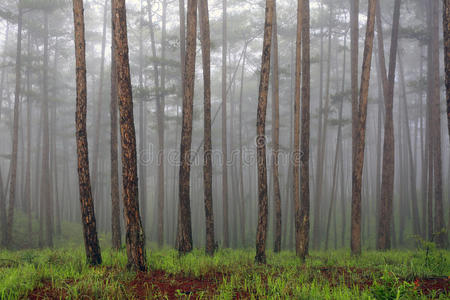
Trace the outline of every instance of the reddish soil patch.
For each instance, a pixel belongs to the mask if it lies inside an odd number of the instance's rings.
[[[35,300],[48,299],[66,299],[68,296],[65,290],[61,288],[56,288],[52,286],[52,282],[50,281],[44,281],[40,287],[37,287],[32,291],[30,293],[27,297],[29,299]],[[72,283],[72,281],[67,281],[68,284]]]
[[[180,275],[174,275],[168,274],[163,271],[157,270],[159,271],[151,271],[146,273],[142,272],[137,274],[135,279],[127,284],[132,290],[134,295],[137,299],[146,299],[149,294],[156,296],[165,297],[169,299],[178,299],[183,296],[195,299],[201,295],[205,298],[213,295],[225,275],[219,272],[208,274],[204,276],[196,278],[194,277],[187,277]]]
[[[437,293],[436,296],[438,296],[441,294],[446,294],[450,293],[450,277],[438,277],[434,278],[416,279],[414,282],[416,290],[420,291],[425,295],[429,295],[433,293],[433,292]]]
[[[333,287],[343,284],[350,288],[358,286],[360,290],[370,288],[373,284],[373,274],[378,275],[379,271],[375,270],[358,268],[352,267],[324,267],[319,269],[320,273],[329,283]]]

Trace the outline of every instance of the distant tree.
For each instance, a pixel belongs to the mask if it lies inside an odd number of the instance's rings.
[[[190,159],[192,139],[193,107],[194,86],[195,72],[197,16],[197,0],[188,0],[187,25],[186,51],[184,85],[183,111],[182,132],[181,136],[180,155],[179,192],[180,220],[179,232],[178,250],[182,255],[191,251],[193,247],[192,242],[191,214],[190,203],[190,175],[191,163]]]
[[[258,220],[256,242],[256,254],[255,261],[258,263],[266,263],[266,256],[265,252],[266,248],[267,226],[268,210],[267,175],[266,150],[266,145],[265,128],[268,92],[270,69],[270,61],[272,40],[275,0],[266,0],[264,35],[261,63],[261,71],[258,98],[257,121],[257,152],[258,186]]]
[[[127,268],[135,270],[146,271],[145,243],[145,237],[140,215],[139,210],[137,165],[136,146],[136,137],[134,123],[132,94],[128,47],[127,29],[125,0],[113,0],[113,30],[115,53],[117,83],[119,103],[122,161],[123,195],[125,221],[126,225],[126,240],[128,261]]]
[[[21,1],[18,1],[18,31],[17,38],[16,61],[15,69],[16,73],[15,87],[14,108],[13,130],[12,141],[11,173],[9,202],[6,238],[6,243],[9,247],[12,240],[12,231],[14,215],[14,209],[16,205],[15,200],[16,202],[17,168],[18,145],[19,131],[19,119],[21,84],[21,65],[22,55],[21,51],[22,43],[22,22],[23,12],[21,4]]]
[[[354,137],[355,147],[354,160],[352,168],[352,202],[351,225],[351,251],[352,255],[361,255],[361,201],[362,181],[364,158],[366,127],[368,96],[373,46],[374,34],[375,16],[377,0],[369,0],[368,7],[366,34],[363,58],[363,63],[361,79],[361,85],[359,95],[359,102],[356,109],[357,113],[353,122],[356,122],[356,133]]]
[[[88,145],[86,127],[87,101],[86,70],[85,45],[85,36],[84,15],[83,0],[73,0],[74,23],[76,64],[76,85],[77,89],[76,112],[76,127],[77,147],[79,190],[85,247],[87,260],[90,265],[96,265],[101,264],[102,260],[96,227],[96,221],[91,189],[89,170]]]
[[[222,95],[221,93],[222,101],[222,190],[223,212],[223,247],[229,247],[229,230],[228,199],[228,174],[227,137],[227,0],[223,0],[222,3],[223,6],[222,11],[222,78],[221,87]]]
[[[443,0],[444,5],[443,12],[443,31],[445,52],[445,78],[446,88],[447,110],[447,116],[448,126],[449,140],[450,138],[450,0]]]

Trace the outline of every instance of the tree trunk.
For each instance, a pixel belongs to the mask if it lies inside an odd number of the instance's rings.
[[[246,231],[245,208],[245,202],[246,204],[245,197],[244,185],[243,164],[243,148],[242,146],[243,142],[242,137],[243,123],[242,121],[243,99],[244,80],[246,60],[247,45],[244,49],[242,68],[241,77],[240,96],[239,109],[239,168],[239,184],[240,206],[240,221],[241,237],[242,247],[246,248]]]
[[[433,60],[433,87],[434,91],[432,99],[433,100],[432,109],[432,129],[433,135],[434,176],[435,188],[434,192],[435,198],[435,223],[436,243],[440,248],[444,248],[447,243],[447,233],[445,232],[446,226],[445,227],[443,200],[442,183],[442,161],[441,138],[441,95],[440,91],[439,58],[439,1],[433,1],[429,3],[432,5],[432,36],[431,34],[433,52],[432,56]]]
[[[389,74],[386,73],[382,27],[380,3],[377,4],[377,20],[378,46],[381,69],[380,67],[383,85],[383,94],[385,102],[385,120],[384,133],[382,179],[380,206],[380,215],[378,229],[377,249],[385,250],[390,248],[390,233],[392,214],[394,185],[395,171],[395,145],[394,134],[393,111],[393,103],[397,52],[398,44],[398,36],[401,0],[396,0],[394,8],[393,22],[390,51]]]
[[[208,0],[200,0],[199,5],[201,42],[202,50],[204,85],[204,195],[206,235],[206,253],[209,255],[213,255],[215,242],[214,235],[214,219],[213,210],[212,187],[212,161],[211,156],[212,152],[211,137],[211,79],[210,75],[211,71],[210,62],[210,28],[209,23]]]
[[[180,154],[179,193],[180,220],[179,233],[178,250],[181,255],[189,252],[193,250],[191,220],[190,197],[190,176],[191,162],[190,157],[192,141],[193,105],[195,74],[196,44],[197,26],[197,0],[188,0],[187,30],[184,87],[182,133],[181,137]]]
[[[310,174],[309,170],[310,150],[310,0],[303,0],[303,15],[302,19],[303,23],[302,30],[302,106],[301,134],[301,155],[300,159],[301,167],[301,173],[300,177],[301,185],[301,203],[299,219],[300,224],[299,229],[299,234],[298,247],[299,251],[297,254],[303,261],[308,254],[309,242],[310,220],[310,188],[309,179]]]
[[[301,91],[302,53],[301,54],[303,18],[303,0],[297,0],[297,18],[296,41],[296,50],[295,73],[295,91],[294,114],[294,145],[292,157],[293,165],[293,193],[295,208],[295,247],[297,256],[301,255],[300,241],[301,237],[301,220],[300,185],[300,166],[302,154],[300,148],[300,115],[301,105],[300,101]]]
[[[88,151],[88,145],[86,129],[87,99],[86,72],[85,45],[85,34],[83,0],[73,0],[74,23],[75,29],[76,77],[77,92],[76,107],[76,128],[77,148],[79,187],[79,191],[81,207],[84,239],[87,260],[90,265],[99,265],[102,261],[99,243],[97,235],[95,214],[90,182]]]
[[[120,204],[119,181],[118,149],[118,105],[117,86],[117,82],[115,54],[114,37],[112,37],[111,56],[111,80],[110,119],[111,129],[110,136],[111,142],[110,147],[111,173],[110,177],[111,183],[111,219],[112,241],[112,248],[115,250],[119,250],[121,246],[121,236],[120,213]],[[112,19],[114,16],[112,13]]]
[[[272,155],[273,181],[274,209],[275,209],[274,218],[274,228],[275,232],[274,245],[274,252],[280,252],[281,250],[282,219],[280,186],[279,181],[279,164],[278,160],[279,152],[279,109],[279,81],[278,52],[277,21],[276,2],[274,2],[273,23],[273,43],[272,82],[272,98],[273,102],[272,111],[272,122],[273,130],[272,135],[273,151]]]
[[[138,184],[137,168],[136,145],[136,137],[134,123],[132,93],[129,60],[126,15],[125,0],[113,0],[113,31],[115,51],[117,82],[118,95],[119,101],[120,125],[122,152],[123,201],[126,226],[126,238],[128,262],[127,267],[134,270],[146,271],[145,243],[145,238],[139,211]]]
[[[257,156],[258,178],[258,220],[256,240],[256,252],[255,261],[258,263],[266,263],[266,256],[265,252],[266,246],[267,229],[268,207],[267,180],[266,149],[265,130],[267,103],[269,81],[271,48],[273,27],[275,0],[266,0],[264,35],[262,54],[260,81],[258,97],[257,122]]]
[[[18,12],[18,31],[17,38],[16,61],[15,71],[16,75],[14,108],[13,131],[11,166],[11,170],[10,191],[8,213],[6,242],[7,246],[10,246],[12,241],[12,233],[14,210],[15,206],[16,192],[16,187],[17,179],[16,181],[17,167],[18,146],[19,124],[19,113],[21,86],[21,62],[22,56],[21,52],[22,42],[22,18],[23,14],[20,0],[18,3],[19,14]]]
[[[229,227],[228,204],[228,178],[227,155],[227,0],[223,0],[223,9],[222,20],[223,18],[222,29],[223,34],[222,43],[222,112],[222,190],[223,212],[223,247],[228,249],[229,245]]]
[[[450,0],[443,0],[443,30],[445,53],[444,57],[445,65],[445,77],[446,93],[447,111],[448,131],[450,140]]]
[[[354,139],[355,148],[354,163],[352,167],[352,202],[351,225],[351,249],[352,255],[361,255],[361,201],[362,179],[364,160],[366,126],[367,112],[368,96],[372,55],[374,32],[375,15],[377,0],[369,0],[367,25],[364,50],[363,59],[363,65],[361,79],[361,83],[358,107],[356,108],[357,114],[357,119],[352,120],[357,122],[356,126],[357,130]]]

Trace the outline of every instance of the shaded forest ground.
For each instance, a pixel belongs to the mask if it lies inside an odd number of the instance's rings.
[[[62,234],[56,241],[55,249],[0,250],[0,299],[95,299],[99,298],[108,299],[257,299],[271,298],[324,299],[450,299],[450,251],[436,250],[432,244],[422,242],[417,250],[392,251],[383,253],[372,251],[365,252],[361,258],[352,258],[346,250],[323,252],[313,252],[304,264],[294,256],[294,252],[286,251],[279,254],[268,253],[268,266],[254,265],[254,250],[219,250],[213,258],[205,256],[202,250],[196,250],[191,254],[181,257],[172,249],[148,250],[149,271],[143,274],[125,271],[126,251],[115,252],[110,250],[105,236],[101,237],[104,264],[100,267],[92,268],[86,267],[80,227],[72,224],[64,224]],[[16,247],[31,247],[35,241],[28,242],[22,231],[27,226],[16,226]]]

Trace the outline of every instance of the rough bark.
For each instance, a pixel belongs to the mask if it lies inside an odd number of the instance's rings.
[[[145,238],[139,211],[138,184],[136,146],[136,136],[134,123],[132,93],[129,61],[127,29],[125,0],[113,0],[113,31],[115,52],[118,98],[119,98],[120,129],[121,135],[123,192],[124,211],[126,227],[126,239],[128,262],[127,267],[134,270],[146,271],[145,242]]]
[[[184,86],[183,110],[182,133],[181,137],[180,154],[179,193],[180,218],[178,249],[179,253],[184,254],[193,250],[191,219],[190,196],[190,174],[191,164],[190,157],[192,141],[193,105],[195,73],[196,46],[197,24],[197,0],[188,0],[187,25],[187,31],[186,48]]]
[[[86,69],[85,46],[85,34],[83,0],[73,0],[73,6],[75,33],[76,74],[76,85],[77,89],[76,106],[76,128],[77,150],[78,167],[79,189],[81,208],[84,240],[87,260],[90,265],[99,265],[102,261],[99,243],[97,235],[95,214],[90,181],[88,151],[88,145],[86,127],[87,101]]]
[[[111,77],[110,122],[110,137],[111,141],[110,148],[111,172],[110,176],[111,184],[111,219],[112,241],[112,248],[115,250],[119,250],[121,246],[121,235],[120,212],[119,174],[118,155],[118,107],[117,84],[116,66],[115,55],[114,37],[112,37],[111,56]]]
[[[12,241],[12,231],[14,215],[15,202],[16,198],[17,170],[18,143],[19,127],[19,113],[21,86],[21,62],[22,56],[21,52],[22,42],[22,19],[23,13],[21,5],[21,1],[18,1],[18,7],[19,11],[18,16],[18,28],[17,39],[16,58],[15,75],[16,73],[15,88],[13,126],[11,168],[11,176],[9,192],[9,200],[6,239],[6,244],[9,245]]]
[[[257,126],[257,158],[258,180],[258,217],[256,241],[256,252],[255,261],[258,263],[266,263],[266,256],[265,252],[266,246],[267,229],[268,207],[267,180],[266,145],[265,128],[268,92],[270,69],[271,49],[275,0],[266,0],[264,35],[262,54],[261,71],[258,98],[257,121],[256,128]]]
[[[299,251],[297,254],[303,261],[308,254],[309,244],[310,218],[310,186],[309,179],[310,174],[309,170],[310,148],[310,0],[303,0],[303,12],[302,41],[302,104],[301,113],[302,117],[301,122],[301,155],[300,159],[301,167],[300,182],[301,180],[301,203],[299,219],[300,224],[299,233]]]
[[[294,112],[294,145],[292,158],[293,168],[293,194],[295,210],[295,247],[297,256],[301,255],[300,241],[301,227],[301,221],[300,216],[301,212],[300,193],[300,163],[302,154],[300,150],[300,120],[301,100],[300,102],[301,90],[302,54],[301,49],[302,41],[303,15],[303,0],[297,0],[297,18],[296,41],[296,50],[295,73],[295,93]]]
[[[245,72],[246,58],[247,46],[245,46],[243,55],[243,59],[241,77],[240,93],[239,112],[239,186],[240,208],[240,221],[241,239],[242,247],[246,247],[246,231],[245,208],[245,202],[246,204],[245,197],[244,188],[243,155],[243,138],[242,134],[243,128],[242,116],[243,110],[243,100],[244,78]]]
[[[212,163],[211,154],[212,150],[211,133],[211,76],[210,40],[210,28],[209,23],[208,0],[200,0],[199,3],[200,25],[200,29],[202,52],[203,67],[204,87],[204,175],[204,196],[206,235],[206,253],[209,255],[213,255],[215,242],[214,235],[214,218],[213,211],[212,188]]]
[[[355,147],[354,163],[352,167],[352,201],[351,224],[351,251],[352,255],[361,255],[361,201],[362,179],[364,160],[364,156],[367,114],[368,96],[372,56],[374,33],[375,15],[377,0],[369,0],[367,25],[363,58],[363,62],[359,100],[357,111],[357,124],[357,130],[354,139],[356,140]]]
[[[273,128],[272,133],[272,141],[273,145],[272,158],[273,180],[274,213],[274,252],[280,252],[281,250],[282,219],[281,202],[281,196],[279,180],[279,131],[280,127],[279,112],[279,78],[278,47],[276,1],[274,1],[273,26],[273,33],[272,42],[273,52],[272,54],[273,58],[272,67],[272,99],[273,103],[272,110],[272,124]]]
[[[356,144],[357,142],[356,137],[357,129],[358,121],[357,123],[358,111],[358,78],[359,44],[359,0],[351,0],[351,11],[350,15],[351,31],[351,77],[352,119],[352,165],[356,164],[354,162],[356,151]]]

